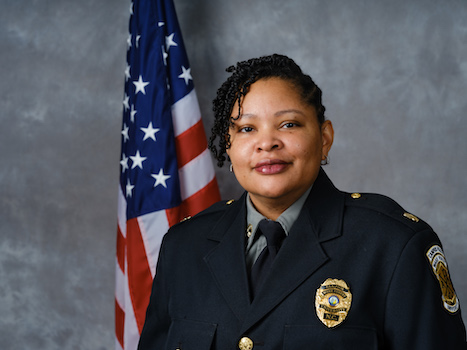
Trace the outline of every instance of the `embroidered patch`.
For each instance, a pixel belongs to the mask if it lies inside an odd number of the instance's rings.
[[[430,263],[434,273],[437,278],[439,282],[442,294],[442,299],[445,309],[451,313],[457,312],[459,308],[459,301],[456,294],[452,283],[450,277],[448,269],[447,264],[442,248],[438,245],[434,245],[427,251],[426,255]]]
[[[335,327],[341,324],[347,316],[352,302],[352,295],[348,286],[345,281],[341,280],[328,278],[316,291],[315,302],[316,313],[321,322],[329,328]]]

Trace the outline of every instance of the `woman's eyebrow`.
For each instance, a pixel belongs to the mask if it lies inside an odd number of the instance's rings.
[[[274,117],[278,117],[283,115],[286,114],[295,114],[304,115],[306,114],[302,111],[297,109],[285,109],[287,110],[276,111],[278,112],[274,113]],[[253,119],[258,117],[257,114],[251,113],[244,113],[246,114],[241,114],[238,119],[236,117],[235,120],[244,119],[242,118],[249,119]]]
[[[285,109],[287,110],[276,111],[278,112],[274,113],[274,116],[280,116],[286,114],[292,113],[293,114],[297,114],[304,115],[304,112],[300,110],[296,109]],[[240,115],[240,118],[256,118],[257,116],[256,114],[252,113],[246,113]]]
[[[251,113],[245,113],[247,114],[242,114],[241,113],[240,118],[255,118],[258,116],[255,114]]]
[[[300,110],[294,109],[289,109],[285,110],[279,111],[275,113],[275,116],[280,116],[282,115],[291,113],[296,114],[304,115],[304,112]]]

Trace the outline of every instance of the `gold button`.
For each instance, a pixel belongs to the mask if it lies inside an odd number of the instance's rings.
[[[226,204],[229,205],[233,203],[234,201],[234,199],[232,199],[228,201],[227,200]]]
[[[249,350],[253,349],[253,342],[250,338],[246,337],[244,337],[240,339],[238,346],[240,350]]]
[[[402,215],[405,217],[415,222],[419,222],[419,218],[414,215],[407,212],[406,212]]]
[[[352,193],[351,196],[353,199],[357,199],[361,197],[361,194],[359,193]]]

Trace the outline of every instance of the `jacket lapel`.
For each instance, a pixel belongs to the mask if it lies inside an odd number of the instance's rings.
[[[321,247],[321,242],[341,236],[342,217],[344,206],[344,197],[332,184],[322,169],[301,212],[288,237],[285,241],[275,260],[269,275],[253,301],[251,308],[241,328],[242,333],[252,326],[269,312],[324,264],[329,259]]]
[[[250,305],[248,280],[246,271],[245,256],[244,250],[245,246],[246,220],[245,197],[245,193],[241,199],[233,203],[222,218],[216,225],[208,237],[209,239],[220,242],[204,259],[208,266],[222,294],[233,312],[241,322],[244,318]]]

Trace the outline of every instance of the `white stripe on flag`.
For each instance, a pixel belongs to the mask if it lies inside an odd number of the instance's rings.
[[[206,186],[214,178],[215,174],[210,154],[208,149],[207,149],[180,169],[179,170],[179,174],[182,200],[185,200]]]
[[[143,215],[137,218],[145,248],[149,266],[151,271],[151,277],[154,277],[156,269],[157,259],[163,235],[169,230],[169,224],[165,210],[162,210]]]
[[[117,214],[118,224],[120,230],[123,236],[126,238],[126,219],[127,221],[126,212],[127,208],[125,195],[124,197],[121,186],[119,186],[118,195],[118,210]]]
[[[117,287],[115,291],[115,298],[121,309],[125,311],[125,294],[124,289],[126,281],[125,276],[119,265],[117,259],[116,261],[116,276],[115,274],[116,281],[116,285]]]
[[[176,137],[183,133],[197,123],[201,118],[201,112],[199,106],[195,89],[193,89],[190,93],[175,103],[172,107],[172,116],[174,131],[174,136]]]

